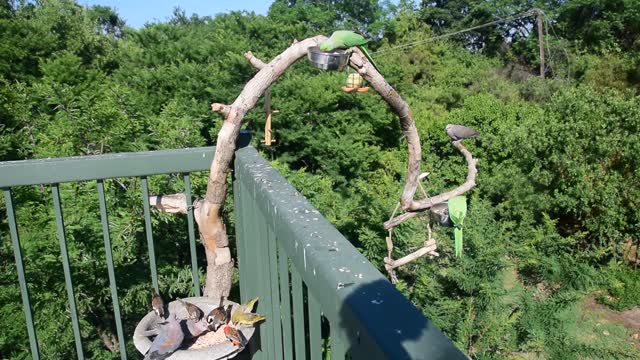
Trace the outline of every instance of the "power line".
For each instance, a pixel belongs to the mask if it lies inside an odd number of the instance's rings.
[[[393,51],[412,47],[416,45],[433,41],[449,37],[471,31],[495,25],[505,22],[512,21],[521,18],[530,16],[535,15],[535,10],[530,10],[505,18],[503,18],[486,23],[450,33],[438,36],[412,42],[407,43],[386,49],[381,51],[375,52],[371,55],[379,55],[388,53]]]

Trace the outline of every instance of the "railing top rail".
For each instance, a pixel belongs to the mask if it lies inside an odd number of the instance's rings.
[[[169,173],[186,173],[196,171],[208,170],[214,155],[215,147],[199,147],[193,148],[126,153],[120,153],[60,158],[0,162],[0,188],[4,188],[16,186],[58,183],[124,177],[144,176]]]
[[[380,358],[399,359],[467,359],[464,355],[404,296],[330,223],[285,179],[252,147],[237,150],[235,159],[236,178],[247,191],[252,191],[255,204],[273,225],[277,239],[282,246],[307,285],[308,290],[319,303],[323,313],[331,323],[331,336],[334,336],[334,327],[347,337],[352,355],[377,353]]]

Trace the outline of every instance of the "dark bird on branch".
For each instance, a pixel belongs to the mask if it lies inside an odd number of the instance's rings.
[[[454,141],[462,140],[462,139],[475,137],[479,137],[479,133],[472,129],[461,125],[448,124],[445,129],[448,136]]]

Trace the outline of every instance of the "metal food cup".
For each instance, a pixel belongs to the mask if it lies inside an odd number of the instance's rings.
[[[311,63],[317,68],[323,70],[341,70],[347,65],[349,57],[349,53],[344,50],[339,49],[331,51],[322,51],[316,46],[308,48],[308,58]]]

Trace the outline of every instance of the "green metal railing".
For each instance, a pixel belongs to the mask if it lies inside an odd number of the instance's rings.
[[[329,355],[333,359],[378,359],[461,359],[465,358],[442,333],[403,296],[300,194],[250,146],[236,151],[234,195],[241,298],[242,302],[259,295],[258,311],[267,314],[267,321],[259,327],[258,334],[250,349],[254,359],[320,359]],[[50,184],[72,326],[78,359],[84,359],[83,347],[67,248],[63,211],[58,183],[96,180],[110,288],[121,358],[126,360],[125,337],[121,317],[112,254],[104,180],[119,177],[140,177],[146,236],[152,285],[158,290],[158,280],[151,220],[147,176],[159,174],[183,173],[189,209],[188,224],[194,294],[200,295],[189,173],[208,169],[214,152],[214,147],[201,148],[0,163],[0,187],[3,191],[32,357],[39,360],[39,348],[26,279],[11,188],[18,186]]]
[[[255,297],[261,297],[258,310],[267,314],[267,320],[260,328],[260,340],[253,350],[253,359],[321,359],[329,353],[331,359],[343,359],[347,356],[353,359],[467,359],[464,355],[412,304],[333,226],[252,147],[236,151],[234,193],[241,298],[243,302]]]
[[[12,187],[49,184],[52,191],[54,213],[55,215],[71,319],[78,359],[85,359],[84,355],[68,254],[64,221],[59,188],[59,183],[86,181],[96,181],[111,296],[120,354],[122,359],[127,359],[125,336],[121,317],[113,259],[104,182],[108,178],[141,177],[141,189],[152,286],[158,291],[158,280],[150,211],[148,183],[146,176],[176,173],[184,174],[185,191],[187,196],[188,214],[188,228],[191,257],[193,289],[196,296],[200,296],[200,283],[197,264],[196,247],[191,201],[191,186],[189,173],[208,169],[215,151],[214,147],[132,153],[123,153],[93,156],[6,162],[0,164],[0,188],[3,189],[9,225],[31,352],[33,359],[40,359],[39,346],[31,306],[12,194]]]

